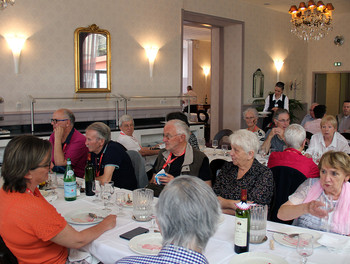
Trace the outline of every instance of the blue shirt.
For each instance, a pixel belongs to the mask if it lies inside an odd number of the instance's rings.
[[[115,263],[122,264],[149,264],[153,263],[166,264],[179,264],[179,263],[183,264],[187,263],[192,264],[209,264],[205,256],[199,253],[185,248],[172,245],[168,245],[163,247],[159,253],[159,254],[154,256],[150,255],[144,256],[132,256],[123,258]]]

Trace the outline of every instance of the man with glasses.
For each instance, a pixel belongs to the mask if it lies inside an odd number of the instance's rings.
[[[272,151],[283,151],[285,144],[286,146],[284,134],[285,129],[289,126],[290,122],[290,116],[288,111],[284,109],[278,109],[275,113],[273,117],[273,122],[274,120],[275,127],[267,131],[264,143],[261,148],[267,153],[271,150]]]
[[[51,124],[53,127],[53,132],[50,136],[50,141],[52,145],[52,161],[54,165],[53,170],[57,172],[64,173],[67,162],[67,158],[71,159],[73,168],[76,176],[83,178],[87,158],[88,150],[85,144],[85,136],[78,131],[74,128],[75,118],[73,112],[67,109],[59,109],[54,112],[51,120]]]
[[[197,176],[211,186],[211,178],[209,165],[209,161],[205,154],[198,150],[192,148],[188,141],[190,130],[186,123],[180,120],[175,119],[167,122],[164,128],[163,136],[163,140],[165,144],[165,149],[160,150],[156,161],[153,168],[154,174],[148,187],[154,190],[157,197],[164,187],[166,185],[176,177],[182,175]],[[161,173],[163,169],[163,176],[158,176],[158,185],[156,179],[156,174]]]
[[[338,124],[338,132],[341,133],[350,133],[350,100],[347,100],[343,102],[343,109],[342,107],[343,112],[340,114],[339,114],[336,116]]]

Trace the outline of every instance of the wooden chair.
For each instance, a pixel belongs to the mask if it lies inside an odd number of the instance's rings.
[[[215,135],[213,139],[218,141],[219,149],[224,144],[228,144],[229,148],[230,150],[231,148],[231,147],[230,143],[228,139],[229,136],[233,133],[232,130],[228,129],[222,129]]]

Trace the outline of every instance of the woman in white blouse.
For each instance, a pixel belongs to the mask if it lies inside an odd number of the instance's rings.
[[[310,157],[313,156],[322,156],[326,152],[330,150],[337,151],[341,151],[346,153],[350,153],[350,148],[348,142],[341,134],[337,132],[337,122],[335,117],[331,115],[328,115],[323,117],[320,124],[321,128],[321,133],[314,134],[311,138],[309,147],[306,151],[306,156]]]

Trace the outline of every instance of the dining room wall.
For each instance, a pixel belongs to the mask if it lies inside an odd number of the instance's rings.
[[[243,85],[242,100],[244,104],[252,103],[252,76],[257,68],[261,68],[265,75],[265,88],[264,97],[272,90],[276,79],[276,71],[273,64],[275,58],[284,59],[285,63],[279,78],[287,83],[296,79],[300,80],[301,84],[297,93],[287,90],[287,94],[295,95],[299,99],[311,100],[307,94],[312,89],[305,86],[306,75],[312,71],[307,68],[307,61],[315,58],[307,44],[292,36],[289,31],[289,14],[259,8],[239,0],[147,0],[120,1],[112,0],[73,0],[68,2],[55,0],[27,0],[18,2],[2,11],[0,15],[2,25],[0,29],[0,96],[4,98],[4,113],[29,114],[30,102],[28,95],[46,97],[74,96],[74,30],[78,27],[84,27],[94,23],[111,33],[112,75],[112,93],[130,96],[137,95],[179,95],[181,91],[181,41],[182,9],[210,15],[244,22],[242,80]],[[21,54],[19,74],[14,73],[12,55],[3,36],[9,33],[24,34],[28,37]],[[159,51],[154,65],[153,78],[150,78],[148,65],[143,46],[148,44],[159,45]],[[36,106],[38,111],[50,112],[60,107],[76,108],[74,103],[69,104],[59,101],[57,102],[42,102]],[[155,103],[148,100],[128,103],[130,107],[158,107]],[[87,104],[86,108],[101,108],[105,106],[97,104]],[[234,54],[226,54],[229,62]],[[341,23],[350,23],[343,17]],[[314,69],[315,65],[309,65],[310,69]]]

